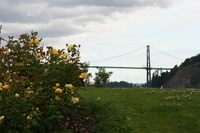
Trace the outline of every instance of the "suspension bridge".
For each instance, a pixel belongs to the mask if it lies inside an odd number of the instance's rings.
[[[150,56],[150,45],[147,45],[146,50],[146,67],[129,67],[113,66],[89,66],[89,68],[105,68],[120,69],[145,69],[146,71],[146,83],[147,87],[151,88],[149,87],[151,87],[151,81],[152,83],[151,78],[151,70],[161,71],[162,73],[162,70],[170,70],[173,68],[158,67],[160,68],[156,67],[151,67]],[[114,58],[118,57],[120,56],[114,56],[116,57]],[[128,54],[130,53],[125,53]],[[112,58],[107,58],[110,59]],[[119,55],[121,56],[123,55]],[[174,58],[176,58],[175,56]],[[101,61],[100,59],[99,61]]]

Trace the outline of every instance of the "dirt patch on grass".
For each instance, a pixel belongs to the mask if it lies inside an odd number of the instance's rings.
[[[68,105],[67,104],[68,111],[66,113],[67,118],[65,118],[65,124],[60,124],[60,126],[59,130],[67,130],[72,132],[73,133],[96,133],[97,131],[95,130],[99,124],[99,121],[96,116],[90,115],[87,114],[88,110],[87,108],[78,106]]]

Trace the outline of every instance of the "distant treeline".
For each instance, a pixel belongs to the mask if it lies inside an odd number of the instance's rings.
[[[126,88],[130,88],[134,86],[132,85],[134,84],[123,81],[119,81],[121,82],[113,81],[115,82],[110,82],[106,84],[106,87],[112,87],[110,88],[114,87],[112,88],[117,87],[123,88],[121,87]]]
[[[143,84],[137,84],[129,83],[125,81],[119,81],[121,82],[113,81],[115,82],[110,82],[106,84],[106,87],[113,88],[131,88],[135,87],[146,86]]]
[[[158,73],[154,73],[152,79],[152,87],[160,88],[162,85],[166,83],[169,79],[173,77],[176,73],[177,72],[182,68],[196,63],[200,62],[200,54],[197,55],[190,58],[184,59],[186,60],[182,63],[181,64],[180,66],[175,65],[173,69],[169,72],[167,71],[160,74]]]

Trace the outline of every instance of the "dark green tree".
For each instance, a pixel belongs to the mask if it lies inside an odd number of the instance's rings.
[[[160,74],[156,72],[153,74],[152,81],[152,87],[160,88],[161,86],[165,84],[168,80],[174,76],[179,69],[179,68],[176,64],[173,69],[172,68],[170,72],[167,71]]]
[[[98,86],[105,87],[105,85],[108,81],[109,83],[109,79],[113,72],[106,72],[105,68],[98,68],[97,67],[98,71],[99,72],[95,73],[94,83],[95,81],[95,86]]]

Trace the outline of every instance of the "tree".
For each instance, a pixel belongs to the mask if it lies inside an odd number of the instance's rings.
[[[95,75],[94,81],[96,86],[105,86],[106,83],[109,82],[109,79],[113,72],[106,72],[105,68],[97,68],[98,70],[97,74],[96,72]]]
[[[115,88],[133,88],[133,84],[131,83],[129,83],[125,81],[119,81],[121,82],[113,81],[115,82],[110,82],[106,84],[106,87]]]

